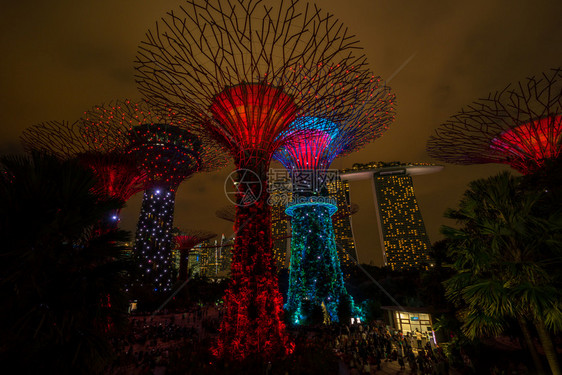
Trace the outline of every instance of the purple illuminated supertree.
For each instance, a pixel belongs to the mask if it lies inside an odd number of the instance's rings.
[[[178,275],[178,280],[183,281],[188,280],[188,259],[190,250],[195,246],[200,243],[216,237],[216,234],[214,233],[203,231],[189,230],[184,232],[180,235],[175,236],[174,239],[175,245],[180,257]]]
[[[160,112],[152,110],[147,104],[127,101],[119,101],[105,106],[97,106],[85,113],[83,121],[83,133],[87,135],[92,144],[104,143],[108,138],[123,143],[127,153],[135,157],[140,167],[147,175],[146,186],[139,218],[133,251],[136,269],[130,287],[149,287],[156,292],[169,292],[176,279],[171,258],[172,246],[172,233],[176,190],[180,183],[197,172],[213,170],[224,164],[224,155],[214,142],[205,137],[190,131],[185,119],[168,110]]]
[[[304,321],[313,308],[324,308],[332,321],[339,321],[338,308],[343,297],[353,302],[345,289],[331,217],[338,210],[336,199],[327,199],[328,180],[337,180],[337,175],[331,176],[328,169],[335,158],[352,152],[379,137],[394,119],[394,95],[390,94],[389,88],[378,86],[381,78],[372,79],[372,85],[359,93],[351,108],[341,107],[335,110],[346,112],[347,118],[333,122],[322,117],[301,117],[293,123],[299,135],[293,138],[292,142],[283,146],[274,153],[273,157],[284,165],[289,172],[293,186],[292,201],[285,212],[292,217],[291,255],[288,299],[285,307],[291,316],[291,321],[297,325]]]
[[[529,174],[542,167],[545,160],[555,158],[560,155],[562,140],[562,68],[556,68],[537,77],[531,77],[514,85],[509,85],[503,90],[489,94],[487,98],[477,100],[436,129],[436,134],[429,139],[427,149],[430,156],[450,163],[461,164],[501,163],[509,165],[523,174]]]
[[[267,204],[267,172],[273,152],[294,136],[292,122],[301,115],[314,116],[342,106],[348,106],[365,87],[369,87],[371,76],[365,68],[365,57],[354,55],[358,42],[337,19],[313,6],[294,0],[279,3],[276,7],[266,5],[260,0],[188,0],[178,12],[169,12],[158,25],[155,32],[149,31],[139,50],[137,65],[140,90],[152,104],[171,107],[189,118],[191,123],[197,124],[230,150],[240,174],[238,201],[235,226],[236,237],[231,268],[231,281],[225,297],[225,310],[215,354],[226,358],[243,359],[250,354],[267,358],[292,351],[282,318],[282,298],[279,292],[271,253],[270,208]],[[335,112],[326,120],[335,120],[346,113]]]
[[[103,196],[114,198],[124,203],[132,196],[145,189],[146,175],[137,165],[135,158],[127,153],[122,144],[112,139],[107,139],[94,146],[82,132],[80,122],[73,123],[52,121],[39,124],[26,129],[21,136],[21,141],[25,150],[29,152],[34,151],[46,152],[52,154],[61,159],[76,158],[93,171],[97,181],[96,186],[97,192]],[[119,220],[119,211],[109,213],[105,222],[101,223],[100,230],[104,231],[116,227]]]

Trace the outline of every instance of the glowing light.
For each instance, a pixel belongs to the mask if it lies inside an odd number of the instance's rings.
[[[140,273],[137,279],[133,281],[132,285],[154,285],[154,291],[165,291],[172,286],[174,280],[173,273],[172,264],[166,261],[171,257],[172,242],[170,235],[173,225],[173,221],[175,190],[168,188],[165,190],[165,194],[154,194],[156,188],[152,188],[145,191],[137,228],[136,240],[133,250],[134,260],[146,271]],[[153,261],[153,259],[159,259],[159,261]],[[144,269],[142,265],[146,266]]]
[[[333,213],[337,211],[337,206],[325,203],[306,203],[290,206],[285,212],[292,217],[291,253],[288,296],[285,307],[294,322],[298,323],[311,312],[305,310],[305,306],[322,306],[328,314],[330,321],[339,322],[338,311],[341,296],[349,297],[345,288],[335,241],[331,217]]]
[[[337,125],[330,121],[324,119],[313,117],[303,117],[295,120],[292,125],[295,129],[285,136],[290,137],[290,142],[275,152],[274,158],[278,160],[288,169],[311,170],[318,170],[327,169],[340,150],[331,143],[337,139],[339,131]]]
[[[545,159],[555,158],[559,156],[561,147],[562,125],[562,116],[555,116],[553,117],[548,117],[512,128],[504,132],[492,140],[490,147],[496,151],[506,154],[506,163],[525,174],[543,165]]]
[[[236,184],[238,190],[251,189],[236,196],[240,204],[246,195],[260,197],[251,205],[242,204],[237,207],[234,230],[237,234],[232,252],[231,281],[224,297],[224,313],[216,345],[212,352],[217,356],[241,361],[251,354],[267,358],[290,353],[294,349],[289,340],[283,320],[282,297],[278,289],[278,283],[272,256],[271,225],[271,208],[267,203],[268,195],[266,187],[259,184]],[[209,127],[214,136],[228,146],[234,157],[238,169],[250,169],[266,186],[267,180],[266,172],[273,152],[283,141],[282,135],[294,119],[298,108],[290,97],[280,89],[265,84],[242,84],[226,89],[214,98],[210,111],[220,126],[212,122]]]
[[[234,138],[236,144],[236,148],[240,150],[263,149],[265,145],[273,145],[277,136],[283,132],[295,118],[298,108],[294,103],[291,97],[285,94],[282,90],[269,85],[255,84],[240,84],[225,90],[216,96],[209,110],[230,136]],[[228,144],[234,146],[230,140],[224,139]]]

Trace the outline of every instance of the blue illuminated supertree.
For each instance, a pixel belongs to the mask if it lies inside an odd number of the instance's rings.
[[[224,164],[224,153],[214,142],[200,134],[193,132],[185,120],[171,111],[157,112],[149,108],[147,104],[127,101],[118,102],[105,106],[98,106],[87,112],[83,121],[85,128],[84,133],[88,134],[93,142],[102,142],[107,138],[117,139],[126,144],[127,152],[135,156],[140,168],[148,175],[137,229],[133,254],[136,270],[132,276],[131,287],[149,287],[156,292],[169,292],[176,279],[172,258],[173,236],[172,232],[176,191],[181,182],[198,172],[212,170]]]
[[[394,118],[394,104],[395,98],[388,87],[379,85],[381,79],[373,76],[370,87],[359,92],[353,102],[336,110],[345,111],[346,115],[341,121],[333,122],[323,117],[301,117],[293,124],[299,133],[292,142],[279,149],[273,157],[282,163],[290,173],[293,189],[293,198],[285,212],[291,217],[292,234],[288,299],[285,308],[290,315],[292,323],[299,324],[311,313],[311,309],[321,307],[329,316],[332,321],[339,321],[338,308],[345,298],[353,303],[346,290],[340,265],[331,217],[337,210],[336,200],[328,196],[328,182],[338,177],[328,169],[335,157],[349,154],[382,135]]]

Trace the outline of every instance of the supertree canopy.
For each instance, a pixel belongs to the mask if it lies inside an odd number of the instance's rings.
[[[165,123],[151,123],[134,126],[129,132],[130,140],[129,153],[136,155],[142,168],[148,176],[149,185],[167,188],[171,190],[176,190],[180,183],[200,169],[202,144],[198,136],[184,129]]]
[[[215,169],[224,164],[224,155],[214,142],[207,138],[191,131],[184,118],[168,110],[154,111],[145,103],[135,103],[126,100],[117,102],[104,106],[97,106],[86,112],[83,121],[83,131],[94,146],[109,139],[125,145],[128,154],[135,157],[140,167],[147,175],[146,186],[140,213],[133,252],[136,270],[132,275],[131,287],[151,288],[154,292],[163,293],[169,292],[175,279],[172,257],[172,233],[176,190],[180,183],[197,172]]]
[[[477,100],[442,124],[428,141],[427,148],[430,156],[450,163],[461,164],[496,163],[507,164],[524,174],[532,173],[543,166],[545,160],[560,156],[562,129],[562,69],[556,68],[537,77],[533,76],[515,85],[508,85],[505,89],[489,94],[487,98]]]
[[[394,118],[394,95],[390,94],[388,87],[379,87],[380,77],[372,80],[371,86],[357,95],[356,100],[349,110],[343,106],[335,110],[346,111],[347,117],[335,122],[329,121],[322,117],[302,117],[294,121],[295,132],[299,134],[275,152],[273,157],[282,163],[289,172],[293,183],[292,202],[285,212],[292,217],[291,224],[292,229],[289,286],[287,302],[285,307],[294,323],[299,324],[311,313],[310,308],[321,307],[326,310],[332,321],[339,321],[338,308],[343,296],[352,301],[345,288],[335,238],[331,216],[337,211],[336,199],[326,200],[328,193],[328,180],[337,180],[337,176],[328,176],[328,168],[336,157],[350,153],[382,135]]]
[[[225,309],[215,354],[225,358],[242,359],[253,353],[266,358],[292,351],[282,317],[282,298],[279,292],[271,254],[270,209],[267,204],[267,171],[273,152],[293,137],[292,122],[302,115],[314,116],[353,102],[357,94],[369,85],[372,78],[367,69],[364,55],[356,56],[357,41],[337,19],[314,6],[295,0],[277,2],[272,6],[261,0],[187,0],[179,11],[167,14],[141,45],[137,60],[139,89],[152,104],[170,107],[188,118],[230,149],[238,169],[250,170],[239,174],[246,179],[238,183],[239,194],[235,225],[236,237],[231,268],[231,281],[225,297]],[[326,120],[333,121],[346,114],[335,111]],[[248,205],[248,195],[254,199]]]
[[[203,231],[190,230],[174,237],[174,241],[177,249],[180,253],[180,257],[178,275],[178,280],[182,281],[186,281],[188,278],[188,259],[190,250],[195,246],[200,243],[213,238],[217,235],[214,233]]]
[[[274,153],[273,157],[284,165],[289,171],[314,170],[320,171],[328,169],[334,159],[346,155],[357,150],[381,136],[395,118],[395,95],[390,92],[390,88],[379,84],[383,80],[379,77],[371,77],[370,83],[359,92],[356,92],[355,98],[348,106],[344,104],[316,117],[310,116],[300,117],[293,122],[292,128],[295,135]],[[335,116],[339,120],[333,121],[328,119]]]
[[[114,139],[106,139],[94,146],[88,139],[87,135],[83,133],[80,121],[74,123],[53,121],[39,124],[26,129],[21,136],[22,143],[26,151],[38,151],[50,153],[61,159],[76,158],[93,171],[97,179],[96,189],[99,194],[125,202],[136,193],[144,190],[146,182],[146,175],[143,170],[139,168],[134,157],[128,155],[122,144]],[[119,220],[119,211],[109,213],[106,222],[101,225],[107,229],[115,227]]]

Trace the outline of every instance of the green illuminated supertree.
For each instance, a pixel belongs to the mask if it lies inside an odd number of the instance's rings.
[[[286,211],[291,218],[291,254],[288,299],[285,307],[291,315],[291,321],[298,324],[311,312],[304,309],[323,307],[332,321],[339,321],[338,308],[343,298],[352,300],[345,289],[331,217],[337,210],[336,198],[328,196],[328,183],[338,181],[337,171],[327,170],[336,157],[348,154],[379,137],[394,119],[394,109],[395,99],[389,88],[378,84],[382,80],[378,77],[371,80],[371,85],[358,93],[352,105],[347,109],[344,105],[335,109],[346,113],[346,117],[336,122],[326,120],[326,116],[318,117],[303,117],[295,120],[294,126],[299,135],[276,151],[273,157],[282,163],[290,173],[292,185],[292,201]]]

